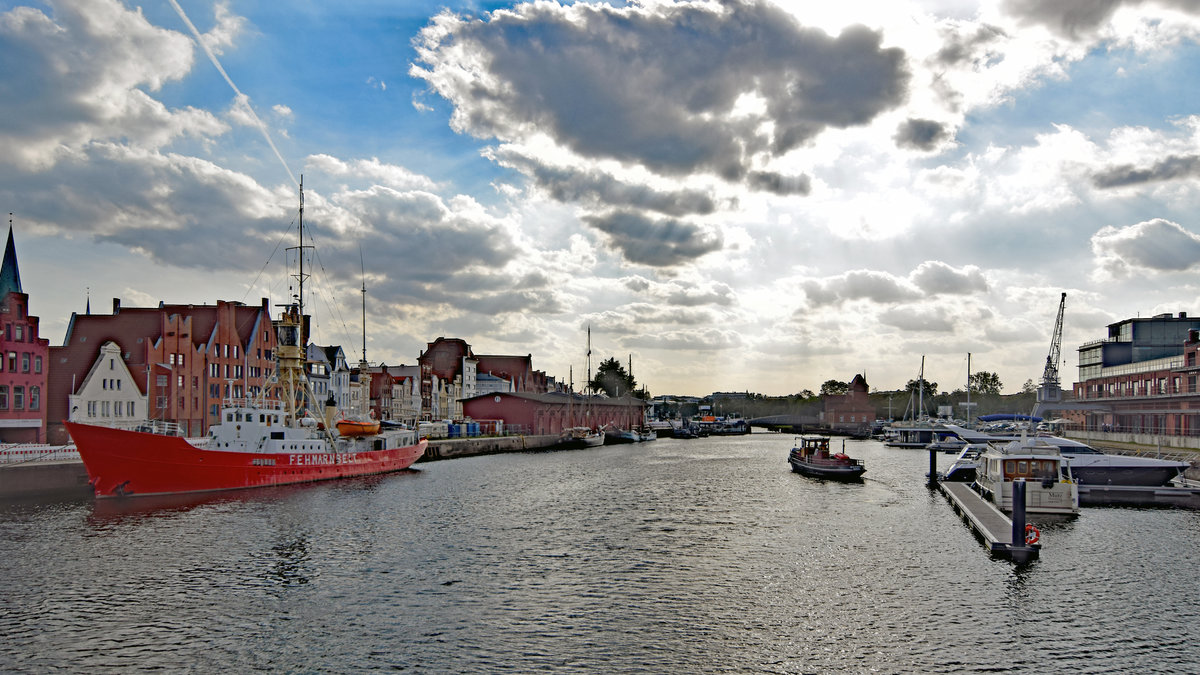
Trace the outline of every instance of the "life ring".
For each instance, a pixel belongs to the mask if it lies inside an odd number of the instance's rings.
[[[1040,531],[1033,524],[1027,524],[1025,530],[1025,542],[1029,545],[1036,544],[1040,538]]]

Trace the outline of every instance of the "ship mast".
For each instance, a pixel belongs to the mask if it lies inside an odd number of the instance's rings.
[[[360,246],[360,265],[362,272],[362,355],[359,368],[359,383],[361,403],[361,408],[360,412],[365,418],[369,417],[370,409],[370,399],[371,375],[368,370],[369,366],[366,353],[366,299],[365,276],[365,264]]]

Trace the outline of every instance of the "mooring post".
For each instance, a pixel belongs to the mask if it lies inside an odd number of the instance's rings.
[[[937,451],[934,449],[929,449],[929,469],[927,485],[931,487],[936,486],[937,482],[937,463],[936,459]]]
[[[1025,536],[1026,522],[1026,483],[1024,479],[1014,479],[1012,486],[1012,547],[1027,548]]]

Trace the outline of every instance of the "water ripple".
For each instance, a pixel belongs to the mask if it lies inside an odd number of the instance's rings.
[[[850,454],[868,459],[868,480],[856,486],[812,480],[788,472],[785,460],[791,437],[757,434],[734,439],[675,440],[574,452],[501,455],[433,463],[415,472],[307,486],[151,502],[93,503],[86,501],[0,505],[0,572],[7,583],[0,604],[0,671],[359,672],[377,670],[472,673],[515,672],[725,673],[926,672],[1192,672],[1200,639],[1200,600],[1189,590],[1200,542],[1200,513],[1170,510],[1088,509],[1075,521],[1042,524],[1043,558],[1023,568],[991,557],[940,497],[923,487],[927,456],[866,443],[848,443]]]

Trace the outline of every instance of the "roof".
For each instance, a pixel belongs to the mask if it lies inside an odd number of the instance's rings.
[[[12,227],[10,226],[2,264],[0,268],[0,299],[10,292],[23,293],[20,279]]]
[[[466,401],[497,396],[504,396],[542,403],[565,405],[568,401],[568,394],[555,392],[547,393],[514,392],[492,392],[460,400]],[[648,401],[630,397],[613,398],[601,397],[593,397],[589,399],[579,394],[575,394],[571,404],[583,406],[616,406],[627,407],[631,405],[649,405]]]

